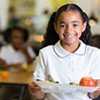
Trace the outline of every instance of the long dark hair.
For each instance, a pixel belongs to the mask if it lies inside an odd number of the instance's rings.
[[[44,39],[45,40],[43,44],[43,47],[50,45],[52,45],[56,43],[59,39],[59,37],[54,28],[54,23],[56,12],[53,12],[48,23],[47,29],[45,34]]]
[[[84,32],[82,32],[82,34],[80,38],[80,40],[81,40],[86,44],[90,45],[91,43],[92,33],[91,32],[91,28],[89,24],[89,19],[86,13],[84,11],[84,18],[87,23],[87,24],[86,28]]]

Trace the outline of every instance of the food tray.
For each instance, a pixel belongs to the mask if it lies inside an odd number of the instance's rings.
[[[81,86],[74,84],[64,84],[56,83],[45,81],[36,81],[36,82],[41,88],[45,93],[52,93],[50,92],[54,93],[52,92],[59,93],[57,92],[61,93],[64,92],[62,93],[66,93],[79,92],[84,92],[88,93],[88,92],[92,93],[93,92],[99,88],[100,88],[100,87],[89,87]]]

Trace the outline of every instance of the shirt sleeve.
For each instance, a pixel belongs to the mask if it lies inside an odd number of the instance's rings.
[[[36,79],[41,80],[45,80],[46,78],[46,72],[45,74],[46,70],[46,65],[44,61],[45,57],[43,55],[41,51],[40,52],[38,58],[37,56],[35,63],[34,61],[35,70],[33,74],[33,80],[38,80]]]

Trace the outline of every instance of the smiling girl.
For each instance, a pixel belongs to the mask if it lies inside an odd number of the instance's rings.
[[[38,55],[36,66],[36,71],[35,71],[33,79],[37,79],[45,81],[45,80],[49,80],[51,79],[56,82],[56,81],[60,83],[61,84],[68,84],[71,82],[79,84],[80,79],[85,76],[93,77],[95,79],[100,79],[100,68],[99,64],[100,56],[100,50],[98,49],[87,45],[80,40],[81,35],[83,34],[86,29],[88,22],[85,18],[86,14],[82,11],[80,7],[75,4],[67,4],[58,9],[58,10],[56,14],[54,26],[57,33],[59,37],[59,41],[54,45],[51,45],[44,48],[40,50],[39,57]],[[90,100],[93,98],[95,98],[100,95],[100,90],[98,90],[93,93],[89,96],[85,93],[78,92],[72,93],[49,93],[45,96],[46,95],[42,92],[40,87],[39,87],[33,82],[30,86],[30,88],[35,96],[40,100],[42,99],[44,100],[44,96],[47,100]]]

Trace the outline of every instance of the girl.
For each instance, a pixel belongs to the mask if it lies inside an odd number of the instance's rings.
[[[59,37],[59,41],[54,45],[48,46],[40,50],[40,51],[39,55],[37,59],[36,70],[33,78],[45,81],[46,80],[51,80],[56,81],[62,84],[64,83],[68,84],[71,82],[73,82],[79,84],[81,78],[87,76],[92,77],[95,79],[100,79],[100,69],[99,65],[100,55],[100,50],[96,48],[89,46],[82,42],[80,38],[86,29],[88,22],[86,19],[86,15],[85,14],[81,9],[81,8],[74,4],[67,4],[58,9],[57,13],[56,13],[54,26],[57,33]],[[36,98],[41,100],[42,99],[44,100],[44,96],[47,100],[90,100],[99,96],[100,94],[100,90],[98,90],[93,93],[89,94],[89,97],[87,94],[79,92],[65,94],[63,93],[52,93],[45,95],[41,90],[37,84],[33,82],[34,83],[30,84],[30,88]],[[98,84],[100,82],[99,80],[97,80]]]

